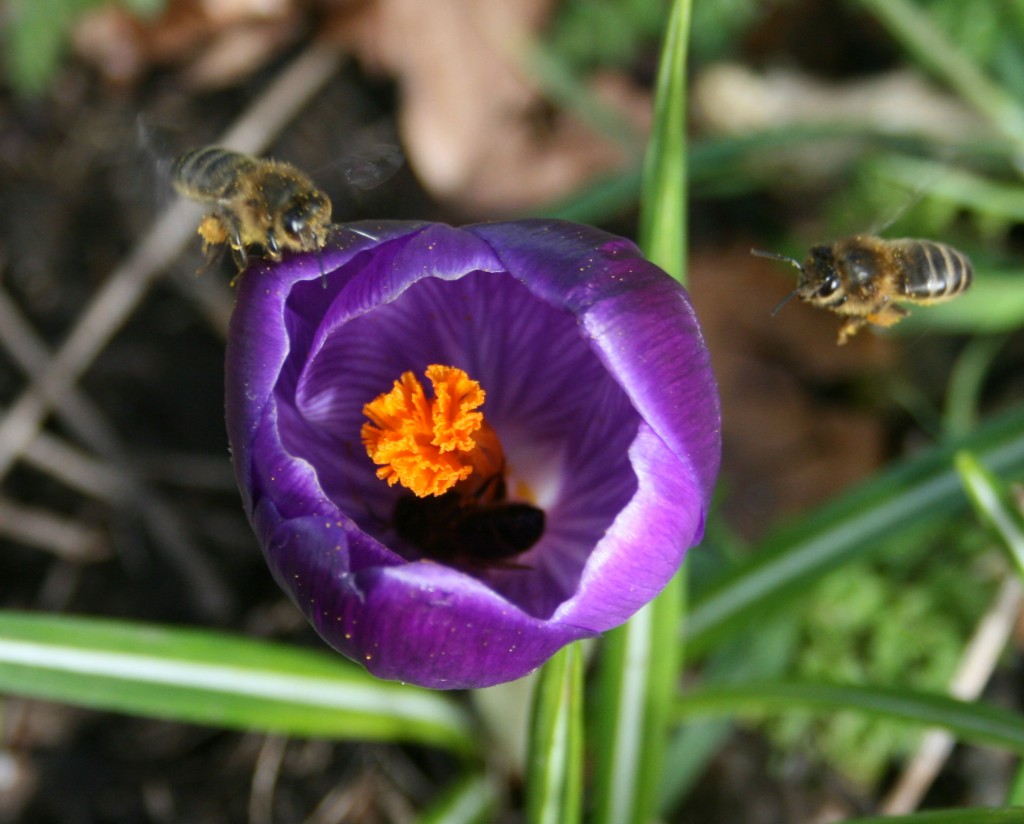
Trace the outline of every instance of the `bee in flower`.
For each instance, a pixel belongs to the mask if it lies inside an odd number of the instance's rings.
[[[423,552],[424,557],[463,565],[507,565],[510,559],[534,546],[543,534],[545,519],[543,510],[524,501],[509,501],[505,476],[506,466],[500,442],[493,429],[484,425],[482,413],[475,410],[483,403],[485,392],[464,371],[436,364],[428,367],[425,374],[433,386],[434,399],[428,399],[420,382],[408,371],[396,382],[392,390],[363,407],[370,420],[362,426],[362,438],[369,454],[381,467],[376,474],[392,484],[399,482],[411,491],[396,501],[392,520],[397,534]]]
[[[436,688],[474,688],[519,678],[573,640],[598,634],[623,622],[663,588],[702,533],[719,461],[720,421],[717,393],[699,326],[685,291],[626,240],[575,223],[535,220],[454,228],[438,224],[397,222],[352,225],[315,253],[255,262],[260,276],[242,279],[226,352],[227,418],[235,471],[251,523],[274,576],[328,643],[378,676]]]

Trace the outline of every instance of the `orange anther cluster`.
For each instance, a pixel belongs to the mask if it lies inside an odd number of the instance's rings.
[[[364,406],[363,412],[370,420],[362,426],[361,436],[370,458],[378,465],[377,476],[391,485],[399,482],[418,496],[440,495],[471,475],[475,469],[485,472],[504,461],[495,432],[484,422],[483,413],[476,410],[484,403],[485,391],[462,370],[454,367],[434,364],[427,367],[426,374],[432,385],[434,398],[430,400],[413,372],[404,372],[391,389]]]

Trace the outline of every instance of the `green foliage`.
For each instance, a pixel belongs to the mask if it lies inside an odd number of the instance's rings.
[[[693,33],[692,52],[697,61],[704,62],[731,56],[745,32],[766,15],[770,9],[784,5],[788,0],[717,0],[717,2],[699,2],[695,4],[693,14]]]
[[[1000,2],[972,3],[959,0],[928,0],[924,4],[936,25],[953,38],[964,53],[993,73],[998,79],[1019,97],[1024,98],[1024,76],[1022,72],[1020,44],[1024,41],[1024,2],[1020,0],[1004,0]]]
[[[569,0],[561,4],[547,39],[548,48],[576,70],[611,66],[620,67],[628,65],[640,51],[643,44],[658,41],[663,35],[670,5],[669,0]],[[787,4],[787,0],[717,0],[714,2],[695,3],[693,11],[691,49],[698,63],[725,58],[734,52],[743,35],[772,9]]]
[[[965,166],[896,153],[875,154],[865,158],[855,169],[849,183],[831,204],[829,223],[834,234],[839,235],[859,231],[882,232],[888,236],[945,237],[962,244],[999,245],[1014,225],[1024,221],[1024,190],[1014,170],[1008,165],[990,173],[975,171]]]
[[[704,705],[719,703],[729,717],[744,702],[776,715],[769,728],[782,746],[808,746],[857,780],[870,783],[893,756],[913,746],[918,734],[891,721],[947,724],[964,742],[1000,738],[1024,752],[1024,716],[942,697],[968,637],[1004,569],[969,516],[950,522],[967,508],[946,444],[878,472],[866,482],[766,538],[755,553],[736,552],[699,581],[687,610],[680,587],[603,642],[600,689],[584,707],[579,650],[569,649],[546,668],[535,723],[526,802],[533,820],[572,820],[580,815],[580,797],[606,821],[644,817],[660,778],[666,798],[679,798],[727,736],[725,725],[685,728],[664,759],[658,743],[674,717],[662,707],[702,702],[701,692],[680,688],[680,620],[695,651],[705,655],[701,678]],[[492,820],[499,790],[475,725],[454,699],[376,680],[334,657],[209,633],[72,619],[44,619],[0,614],[0,686],[8,691],[105,709],[236,728],[374,741],[413,741],[463,754],[467,770],[423,820],[439,822]],[[683,271],[686,177],[718,195],[772,188],[754,160],[779,145],[810,153],[840,136],[869,158],[837,201],[834,235],[879,229],[879,221],[893,221],[884,234],[947,237],[991,266],[1008,253],[998,248],[1011,227],[1024,221],[1024,203],[1006,145],[996,161],[981,144],[960,147],[954,164],[922,137],[923,147],[866,126],[800,126],[689,145],[683,120],[686,61],[680,39],[675,68],[660,77],[661,95],[645,186],[644,247],[676,274]],[[1024,134],[1014,96],[1024,99],[1024,0],[970,4],[959,0],[860,0],[885,18],[908,55],[1012,136]],[[546,46],[555,67],[571,71],[627,64],[665,32],[670,0],[568,0],[561,5]],[[6,56],[12,86],[26,95],[46,92],[76,18],[103,0],[11,0]],[[978,387],[993,355],[984,350],[956,417],[964,442],[1005,478],[1024,477],[1024,406],[1002,418],[975,423]],[[1006,330],[1024,325],[1024,290],[987,269],[969,294],[947,305],[916,313],[895,330],[918,334],[916,323],[937,324],[951,311],[960,331],[977,331],[995,319]],[[692,52],[698,62],[737,53],[742,35],[780,0],[719,0],[694,4]],[[592,190],[576,204],[593,221],[634,202],[641,187],[635,169]],[[1019,822],[1019,813],[931,813],[909,821]],[[797,683],[767,688],[759,679],[776,677],[789,652]],[[164,0],[120,0],[139,14],[159,12]],[[713,516],[708,534],[728,549],[735,541]],[[582,756],[583,711],[590,740],[589,779]],[[980,83],[958,60],[994,84]]]
[[[670,4],[668,0],[568,0],[559,7],[558,13],[550,28],[546,46],[576,71],[598,67],[624,66],[635,58],[642,42],[656,42],[662,35]]]
[[[46,91],[63,57],[72,28],[82,14],[111,0],[11,0],[10,19],[6,40],[6,68],[11,85],[22,96],[38,96]],[[154,16],[164,8],[164,0],[118,0],[119,4],[142,17]]]
[[[964,645],[994,591],[996,574],[1002,572],[971,523],[941,523],[897,541],[888,541],[873,563],[853,563],[821,580],[809,597],[803,616],[802,639],[795,656],[793,676],[802,681],[900,686],[924,692],[946,692]],[[909,751],[919,739],[920,731],[853,712],[840,712],[830,717],[812,719],[793,713],[772,721],[768,726],[774,738],[785,747],[806,746],[858,782],[872,784],[893,757]]]

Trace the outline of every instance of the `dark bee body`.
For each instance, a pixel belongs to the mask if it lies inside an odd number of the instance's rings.
[[[463,567],[516,566],[510,559],[532,547],[542,537],[545,527],[545,511],[529,504],[504,500],[504,482],[500,481],[500,494],[486,502],[473,498],[467,500],[455,489],[441,495],[420,498],[410,494],[402,497],[396,503],[392,521],[399,535],[422,552],[426,558]]]
[[[877,237],[858,235],[829,244],[812,247],[802,264],[793,259],[768,253],[754,253],[790,263],[801,272],[795,294],[806,302],[847,317],[839,333],[838,343],[842,345],[864,325],[891,326],[910,313],[899,302],[927,305],[952,299],[968,289],[973,279],[972,267],[966,256],[948,245],[927,240],[910,239],[886,240]]]
[[[214,211],[205,217],[198,229],[206,248],[227,242],[240,269],[244,269],[250,248],[258,247],[266,257],[280,261],[283,251],[305,252],[319,250],[325,244],[330,225],[331,205],[329,198],[314,185],[308,176],[291,164],[258,158],[217,147],[204,147],[188,152],[175,160],[172,169],[173,185],[180,195],[214,206]]]

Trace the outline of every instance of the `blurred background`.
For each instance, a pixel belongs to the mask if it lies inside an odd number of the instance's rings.
[[[658,0],[10,0],[0,8],[0,472],[0,597],[3,607],[209,627],[316,647],[319,642],[270,578],[241,510],[227,454],[223,417],[223,346],[232,300],[229,256],[205,271],[194,213],[177,206],[167,175],[170,160],[186,149],[226,139],[303,167],[333,200],[335,221],[381,218],[466,222],[531,215],[562,216],[632,237],[658,54],[669,3]],[[690,283],[723,394],[725,455],[719,499],[705,545],[689,556],[694,587],[754,547],[773,526],[794,520],[899,458],[1022,402],[1024,350],[1022,132],[941,73],[945,42],[1019,106],[1024,106],[1024,1],[916,0],[922,18],[946,39],[917,50],[866,2],[835,0],[695,0],[690,57]],[[126,717],[13,698],[2,702],[0,822],[409,822],[456,771],[454,757],[422,748],[284,739]],[[824,580],[757,636],[766,672],[946,690],[977,623],[991,610],[1008,564],[973,520],[962,516],[926,522]],[[920,743],[920,732],[841,713],[822,721],[797,716],[724,730],[713,749],[678,778],[672,822],[825,822],[875,809]],[[858,233],[932,238],[954,244],[974,260],[977,280],[972,292],[943,307],[921,308],[888,333],[865,331],[836,348],[837,318],[796,301],[770,312],[796,285],[793,268],[749,255],[752,246],[800,258],[811,245]],[[1009,755],[957,749],[928,793],[928,804],[998,804],[1012,771]],[[1002,613],[1017,652],[987,679],[990,699],[1020,708],[1019,604]]]

